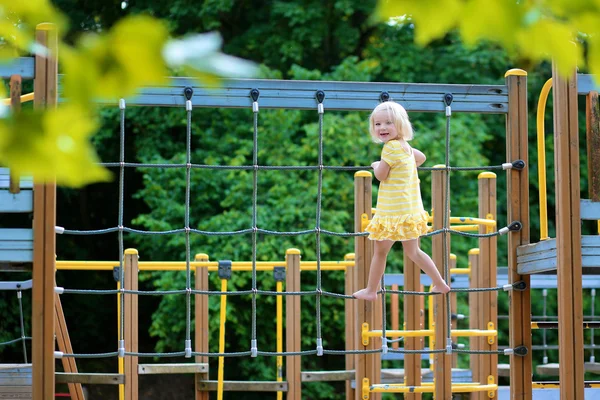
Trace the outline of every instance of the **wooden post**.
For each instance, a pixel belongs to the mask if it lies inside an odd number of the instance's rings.
[[[591,91],[586,98],[586,134],[588,166],[588,188],[590,199],[595,202],[600,202],[600,174],[597,172],[600,171],[600,108],[597,91]]]
[[[357,171],[355,175],[355,232],[363,232],[363,218],[370,220],[372,216],[372,174],[367,171]],[[380,305],[380,296],[378,300],[373,302],[358,300],[352,300],[355,304],[356,349],[372,350],[378,348],[379,340],[371,338],[368,345],[364,346],[361,338],[362,324],[367,323],[370,330],[381,329],[381,325],[377,325],[375,320],[377,309]],[[357,273],[357,288],[363,288],[367,286],[370,264],[373,253],[373,243],[365,236],[356,236],[355,241],[355,258]],[[361,387],[364,378],[368,378],[370,385],[380,383],[380,374],[376,375],[376,364],[380,363],[380,354],[356,354],[355,359],[355,379],[357,387]],[[381,398],[380,394],[372,392],[370,398],[377,400]],[[356,390],[356,400],[362,399],[361,390]]]
[[[478,287],[483,288],[497,287],[497,236],[486,238],[479,238],[479,245],[480,253],[479,260],[480,272],[478,276]],[[479,218],[497,220],[496,174],[489,172],[484,172],[478,175],[479,189]],[[480,293],[480,329],[498,329],[497,308],[498,291],[489,291]],[[482,357],[477,372],[477,380],[482,384],[488,384],[488,379],[493,378],[493,383],[498,383],[498,354],[487,354]],[[496,351],[498,347],[497,338],[483,338],[479,338],[480,345],[479,349],[486,351]],[[493,232],[494,230],[480,224],[479,230],[480,234]],[[489,399],[487,392],[479,392],[479,400]]]
[[[434,373],[435,397],[438,400],[451,400],[452,396],[451,389],[452,369],[452,356],[445,353],[435,353],[434,357],[435,363]],[[433,230],[443,229],[444,225],[444,217],[447,193],[446,187],[447,183],[447,171],[443,170],[435,170],[432,175]],[[435,295],[434,300],[435,349],[445,349],[448,332],[446,323],[449,311],[446,302],[446,296],[442,295]],[[444,260],[445,256],[449,261],[449,251],[450,247],[449,234],[439,234],[432,237],[432,258],[440,273],[444,276]],[[446,240],[446,255],[444,255],[444,240]],[[435,168],[442,168],[445,166],[436,165]]]
[[[56,338],[58,345],[59,351],[72,355],[73,351],[62,307],[60,297],[57,293],[55,296],[55,314],[57,330],[56,331]],[[84,397],[81,384],[79,383],[69,383],[68,386],[71,400],[84,400]],[[69,357],[63,357],[61,361],[65,372],[72,373],[76,373],[78,372],[75,358]]]
[[[356,350],[355,323],[355,316],[354,303],[353,299],[347,299],[345,302],[345,317],[346,321],[345,332],[345,347],[346,351]],[[356,266],[354,265],[351,267],[346,267],[345,274],[345,295],[351,295],[357,290],[356,283]],[[352,354],[345,354],[345,368],[347,372],[355,369],[355,356]],[[355,390],[352,386],[350,380],[347,380],[345,385],[346,391],[346,400],[353,400],[355,396]],[[354,253],[344,255],[345,261],[355,261],[355,257]]]
[[[424,329],[422,321],[424,312],[422,303],[423,297],[421,296],[408,295],[404,297],[404,320],[406,325],[405,330],[420,330]],[[421,386],[422,382],[421,375],[421,360],[422,354],[413,354],[407,353],[404,355],[405,383],[408,386]],[[420,269],[409,257],[404,254],[403,258],[404,266],[404,290],[409,291],[421,291]],[[424,346],[424,341],[423,337],[407,337],[404,341],[404,346],[406,350],[423,350]],[[422,393],[405,393],[405,399],[410,400],[422,400]]]
[[[531,400],[532,396],[531,315],[530,290],[530,276],[518,274],[516,248],[522,245],[529,244],[530,238],[529,209],[529,185],[527,101],[527,74],[524,70],[512,69],[505,74],[508,91],[509,108],[506,119],[507,141],[507,161],[523,160],[526,166],[522,171],[511,169],[507,171],[507,200],[508,222],[519,221],[522,225],[522,230],[508,233],[508,267],[509,283],[523,281],[527,286],[526,291],[511,291],[509,318],[510,347],[526,346],[529,353],[525,356],[512,355],[511,360],[510,374],[511,390],[511,400]]]
[[[123,310],[125,314],[124,332],[125,348],[125,352],[138,352],[138,295],[125,293],[124,298]],[[125,387],[125,400],[138,400],[138,357],[126,355],[124,359]],[[124,253],[124,286],[125,290],[138,290],[138,252],[134,249],[126,249]]]
[[[205,353],[209,353],[209,295],[205,295],[195,294],[195,344],[196,352]],[[208,267],[195,267],[195,290],[209,291],[209,280]],[[195,400],[209,400],[209,392],[200,390],[198,383],[199,377],[206,377],[208,380],[208,373],[196,374],[195,379]],[[195,254],[195,261],[202,262],[208,262],[209,258],[207,254]],[[195,363],[209,363],[209,356],[195,356]]]
[[[54,302],[55,272],[55,258],[56,248],[55,237],[56,215],[56,186],[54,182],[41,182],[34,177],[34,219],[33,223],[34,235],[33,249],[32,296],[32,400],[44,400],[54,398],[55,374],[54,346],[55,318]],[[36,78],[34,84],[36,95],[33,106],[37,109],[52,108],[56,107],[57,99],[57,34],[54,24],[39,24],[36,29],[36,41],[51,51],[47,58],[36,55]]]
[[[480,307],[482,306],[481,293],[479,292],[469,292],[469,329],[480,329],[482,328]],[[480,268],[479,257],[480,252],[478,248],[468,250],[468,262],[470,270],[469,288],[478,288]],[[480,361],[485,355],[472,355],[470,358],[470,366],[473,376],[473,381],[477,382]],[[472,351],[481,350],[480,345],[480,338],[476,337],[471,337],[469,340],[469,346]],[[478,400],[479,396],[479,392],[472,392],[470,398],[472,400]]]
[[[20,112],[21,108],[21,103],[20,98],[22,90],[22,80],[20,75],[12,75],[10,79],[10,96],[11,110],[13,114]],[[14,175],[11,170],[9,181],[9,192],[15,194],[20,193],[20,188],[19,177]]]
[[[579,148],[577,98],[577,76],[575,72],[567,79],[562,78],[558,73],[556,65],[553,65],[555,169],[556,217],[557,281],[559,331],[560,395],[561,400],[584,398],[583,324],[582,297],[582,249],[581,240]]]
[[[286,296],[286,352],[301,352],[301,296]],[[287,400],[301,400],[302,396],[301,389],[301,356],[286,356],[286,378],[288,385]],[[300,266],[301,252],[297,249],[291,248],[286,251],[286,291],[291,292],[297,292],[301,291],[301,281]]]
[[[390,293],[390,310],[391,330],[398,330],[402,329],[400,326],[400,320],[399,315],[400,317],[399,304],[399,295],[396,293]],[[395,341],[390,345],[394,349],[399,349],[399,341]],[[391,284],[391,290],[395,291],[399,290],[399,284]]]

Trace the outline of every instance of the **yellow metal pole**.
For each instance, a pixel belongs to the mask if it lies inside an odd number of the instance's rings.
[[[120,336],[121,326],[121,317],[120,319],[121,311],[121,296],[117,295],[117,318],[118,322],[117,331],[117,344]],[[122,375],[124,372],[124,358],[118,356],[118,373]],[[124,400],[125,395],[125,391],[124,384],[119,384],[119,400]],[[120,281],[117,281],[117,290],[121,289]]]
[[[552,77],[546,81],[541,91],[537,111],[537,140],[538,162],[539,205],[540,209],[540,240],[545,240],[549,238],[548,233],[547,200],[546,175],[545,139],[545,126],[544,122],[545,114],[545,109],[549,92],[552,87]]]
[[[26,94],[20,96],[20,101],[21,103],[30,101],[34,100],[34,92]],[[2,99],[2,104],[8,106],[12,105],[11,104],[11,99],[9,98],[5,98],[7,99]]]
[[[276,298],[276,313],[277,317],[276,336],[276,350],[279,354],[283,352],[283,296],[279,295]],[[278,355],[276,359],[277,375],[277,381],[282,383],[283,379],[283,357]],[[282,282],[278,281],[276,284],[276,290],[278,293],[282,292]],[[283,392],[279,391],[277,393],[277,400],[283,400]]]
[[[219,346],[219,353],[225,353],[225,330],[226,314],[227,296],[222,294],[221,298],[220,319]],[[224,378],[224,356],[219,356],[218,365],[218,379],[217,396],[218,400],[223,400]],[[221,292],[227,292],[227,280],[222,278],[221,283]]]

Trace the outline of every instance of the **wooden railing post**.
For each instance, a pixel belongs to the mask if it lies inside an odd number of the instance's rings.
[[[39,182],[34,176],[34,208],[33,219],[34,240],[32,281],[33,279],[32,297],[32,400],[44,400],[54,398],[55,380],[55,362],[54,355],[55,337],[55,315],[54,302],[56,241],[55,237],[56,215],[56,184],[52,182]],[[36,70],[34,85],[35,94],[34,105],[36,109],[55,108],[57,103],[57,50],[58,42],[56,28],[54,24],[39,24],[36,29],[36,41],[51,52],[46,58],[36,54],[35,66]]]
[[[125,319],[124,328],[125,352],[129,352],[138,353],[138,294],[124,293],[124,299],[123,310]],[[125,355],[124,360],[125,388],[125,400],[138,400],[138,356]],[[124,253],[124,290],[138,291],[138,253],[136,249],[126,249]]]
[[[483,307],[482,302],[482,292],[469,292],[469,329],[482,329],[481,308]],[[480,253],[479,248],[469,249],[468,256],[468,262],[470,270],[469,289],[478,288],[480,269],[479,255]],[[473,376],[473,381],[477,382],[478,371],[482,362],[482,358],[486,355],[471,355],[470,360],[470,366]],[[481,350],[480,344],[481,340],[477,337],[471,337],[469,340],[469,348],[474,351]],[[479,392],[475,392],[471,394],[470,400],[478,400]]]
[[[577,76],[575,70],[566,80],[559,74],[556,65],[553,65],[554,111],[555,176],[556,210],[556,229],[558,309],[559,329],[560,396],[561,400],[584,398],[583,324],[582,293],[582,254],[580,200],[580,161],[579,152]]]
[[[301,352],[301,296],[286,296],[286,352]],[[301,375],[301,356],[286,356],[286,378],[288,385],[287,400],[302,400]],[[300,264],[301,254],[300,250],[291,248],[286,251],[286,292],[297,292],[301,291],[301,281]]]
[[[515,69],[508,71],[505,75],[508,92],[508,111],[506,119],[506,147],[507,161],[523,160],[526,167],[522,170],[511,169],[507,171],[507,195],[508,223],[519,221],[523,227],[520,231],[508,233],[508,279],[511,284],[520,281],[526,283],[527,289],[523,291],[514,291],[510,293],[509,329],[510,347],[514,348],[521,346],[528,348],[528,354],[524,356],[512,355],[510,364],[511,400],[531,400],[532,396],[531,316],[530,279],[529,275],[519,275],[517,268],[517,247],[529,243],[530,239],[529,209],[528,152],[527,76],[526,71]]]
[[[410,296],[404,296],[404,318],[406,330],[423,330],[423,316],[424,312],[422,298],[421,296],[408,295]],[[421,373],[421,366],[422,354],[405,353],[404,357],[405,381],[406,386],[419,386],[422,384]],[[403,255],[404,275],[404,286],[403,290],[410,291],[421,291],[421,272],[419,267],[405,254]],[[422,350],[424,347],[424,341],[423,337],[407,337],[404,341],[404,348],[407,350]],[[410,400],[422,400],[422,393],[405,393],[405,399]]]
[[[205,353],[209,353],[209,295],[205,295],[195,294],[195,344],[196,352]],[[209,278],[208,267],[195,267],[195,290],[209,291]],[[195,375],[195,400],[209,400],[209,391],[201,391],[198,382],[200,378],[208,380],[208,373],[200,373]],[[195,254],[195,261],[200,262],[208,262],[209,258],[207,254]],[[195,363],[209,363],[209,357],[205,356],[195,356]]]
[[[356,326],[354,303],[352,299],[347,299],[345,302],[345,318],[346,322],[345,331],[345,347],[346,351],[350,351],[356,349],[355,324]],[[345,274],[345,295],[351,295],[357,290],[356,283],[356,264],[351,267],[346,267]],[[355,357],[352,353],[345,355],[345,370],[350,371],[355,369]],[[352,386],[349,380],[346,383],[346,400],[353,400],[355,397],[355,390]],[[355,261],[355,257],[354,252],[350,254],[346,254],[344,258],[345,261]]]
[[[433,231],[444,228],[444,219],[446,204],[447,191],[446,189],[448,172],[445,170],[434,170],[432,176]],[[445,353],[434,353],[435,366],[434,370],[435,390],[435,397],[439,400],[451,400],[452,396],[451,390],[452,368],[452,356]],[[434,301],[435,345],[435,350],[446,349],[446,340],[448,335],[447,320],[450,311],[447,306],[445,295],[435,295]],[[444,275],[444,259],[449,259],[450,242],[449,238],[449,234],[439,234],[432,237],[432,259],[443,277]],[[436,165],[435,168],[442,168],[445,166]],[[444,256],[444,239],[446,243]]]

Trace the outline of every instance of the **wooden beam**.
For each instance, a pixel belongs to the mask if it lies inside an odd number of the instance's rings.
[[[10,94],[11,110],[13,114],[19,113],[21,109],[21,103],[20,98],[22,89],[22,80],[20,75],[12,75],[10,79]],[[13,194],[16,194],[20,192],[20,186],[19,177],[14,175],[11,171],[10,177],[9,192]]]
[[[591,91],[586,98],[586,134],[588,166],[588,190],[591,201],[600,202],[600,174],[597,172],[600,171],[600,107],[597,91]]]
[[[286,308],[286,352],[297,352],[301,351],[301,296],[286,296],[285,300]],[[285,361],[286,379],[288,383],[286,386],[288,400],[301,400],[302,396],[301,379],[301,356],[287,356]],[[297,249],[286,249],[286,291],[291,292],[297,292],[301,291],[301,281],[300,266],[301,252]]]
[[[126,293],[124,297],[123,311],[125,315],[124,329],[125,351],[134,353],[138,352],[138,295]],[[138,356],[124,356],[124,371],[126,379],[125,386],[125,400],[138,400]],[[134,249],[126,249],[124,256],[124,288],[127,290],[138,290],[138,252]]]
[[[448,172],[444,170],[437,170],[432,172],[432,190],[433,230],[443,229],[444,225],[447,191],[447,176]],[[452,356],[444,353],[434,353],[435,365],[434,363],[435,398],[441,400],[451,400],[452,396],[451,388],[452,372]],[[435,339],[435,345],[430,347],[437,350],[446,348],[446,340],[448,336],[448,329],[446,321],[449,316],[445,295],[435,295],[433,302],[434,306]],[[445,273],[444,259],[450,260],[450,245],[449,234],[440,234],[432,237],[432,259],[443,278]]]
[[[147,375],[150,374],[171,374],[208,373],[208,363],[172,363],[168,364],[138,364],[138,374],[142,375],[143,374]]]
[[[482,329],[483,324],[481,317],[482,314],[480,309],[483,307],[482,300],[482,292],[469,292],[469,329]],[[480,252],[478,248],[468,250],[468,255],[470,271],[469,288],[478,288],[479,282],[480,267],[479,256]],[[469,358],[470,362],[470,368],[473,372],[473,381],[477,380],[475,376],[480,368],[479,366],[482,362],[484,355],[478,355],[474,354]],[[469,340],[469,348],[474,351],[481,350],[481,341],[479,337],[471,337]],[[478,393],[473,393],[471,397],[475,400],[478,396]]]
[[[577,80],[575,72],[566,80],[560,75],[553,64],[555,169],[556,217],[557,276],[558,315],[559,319],[559,360],[561,367],[560,376],[560,400],[584,399],[583,337],[582,282],[581,227],[580,206],[579,143],[577,97]]]
[[[32,296],[32,400],[46,400],[54,397],[54,375],[55,371],[54,348],[54,324],[55,320],[54,299],[55,269],[56,186],[54,182],[43,182],[39,180],[34,186],[34,256],[32,276],[33,283]],[[41,45],[49,49],[49,57],[36,56],[36,78],[34,84],[36,95],[33,106],[37,109],[48,109],[56,107],[57,99],[57,45],[58,41],[55,25],[51,24],[41,24],[36,27],[36,41]]]
[[[60,351],[67,354],[72,354],[73,352],[67,326],[62,307],[60,297],[57,293],[55,296],[56,338],[59,350]],[[75,358],[71,357],[63,357],[61,361],[65,372],[70,373],[76,373],[78,372]],[[78,400],[84,400],[83,390],[82,389],[81,384],[70,384],[68,386],[71,399]]]
[[[266,381],[224,381],[223,388],[224,391],[256,392],[288,392],[288,382]],[[204,391],[216,391],[218,386],[218,380],[198,380],[198,386]]]
[[[527,285],[528,289],[524,291],[512,291],[509,310],[510,348],[524,346],[529,350],[526,356],[511,356],[510,392],[511,400],[532,400],[532,377],[531,326],[530,279],[528,275],[522,275],[518,274],[516,250],[521,245],[528,244],[530,240],[529,207],[528,155],[527,102],[527,74],[524,70],[509,70],[505,75],[509,96],[509,109],[506,119],[506,149],[507,161],[523,160],[526,166],[523,170],[507,169],[507,200],[508,222],[519,221],[522,225],[522,230],[508,233],[508,279],[511,284],[521,280]]]
[[[356,335],[355,306],[354,302],[351,298],[350,300],[345,300],[345,319],[346,323],[345,330],[345,350],[350,351],[356,349],[356,342],[355,333]],[[357,279],[357,269],[355,264],[354,266],[346,268],[345,275],[345,295],[351,295],[358,290],[356,283]],[[355,354],[345,354],[345,367],[347,371],[352,371],[353,377],[354,379],[355,359]],[[354,400],[355,396],[355,389],[352,385],[350,380],[348,380],[345,385],[346,400]],[[354,253],[345,255],[345,261],[355,261],[355,255]]]
[[[79,384],[95,384],[114,385],[125,384],[125,376],[121,374],[93,373],[63,373],[57,372],[55,375],[56,383]]]
[[[422,322],[424,311],[422,304],[422,296],[403,296],[404,304],[403,311],[406,328],[399,327],[399,329],[414,330],[420,330],[424,329]],[[406,386],[420,386],[422,382],[421,379],[421,354],[406,353],[404,362],[405,382]],[[403,255],[404,284],[404,290],[409,291],[421,291],[421,272],[419,267],[405,254]],[[407,350],[422,350],[424,347],[424,339],[421,337],[407,337],[404,341],[404,348]],[[407,393],[404,395],[406,400],[422,400],[422,393]]]

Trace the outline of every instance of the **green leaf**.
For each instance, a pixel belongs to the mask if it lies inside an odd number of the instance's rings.
[[[56,180],[57,184],[75,187],[79,187],[92,182],[105,181],[111,177],[108,171],[97,165],[98,159],[89,141],[90,136],[97,129],[97,121],[89,115],[86,111],[74,106],[66,106],[44,112],[37,110],[25,110],[6,119],[0,126],[0,131],[5,139],[0,142],[0,157],[18,176],[33,175],[36,182],[42,182]]]

